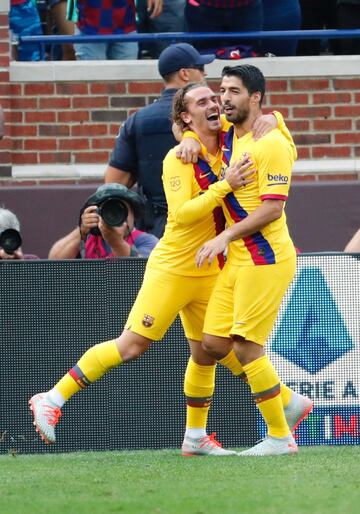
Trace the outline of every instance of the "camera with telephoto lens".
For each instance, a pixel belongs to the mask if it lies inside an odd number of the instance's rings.
[[[130,209],[137,218],[143,215],[144,200],[135,192],[130,190],[124,185],[116,183],[105,183],[98,188],[95,193],[88,198],[80,211],[79,224],[81,226],[81,218],[84,211],[88,206],[97,206],[97,212],[101,217],[105,224],[111,227],[121,226],[127,220]],[[91,235],[102,235],[98,227],[95,227],[90,230]]]
[[[97,212],[101,217],[106,224],[112,227],[116,226],[120,226],[127,220],[128,214],[128,210],[127,206],[121,199],[117,198],[108,198],[99,204],[97,208]]]
[[[22,243],[22,239],[19,232],[14,229],[5,229],[0,235],[0,246],[7,254],[11,255],[20,247]]]

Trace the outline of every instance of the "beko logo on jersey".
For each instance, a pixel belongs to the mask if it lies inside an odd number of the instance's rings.
[[[268,181],[275,183],[272,185],[279,184],[287,184],[288,182],[288,177],[284,175],[280,174],[273,175],[268,173]]]

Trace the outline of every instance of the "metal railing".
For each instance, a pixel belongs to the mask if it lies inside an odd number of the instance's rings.
[[[327,29],[322,30],[296,30],[274,31],[223,32],[180,32],[158,33],[153,34],[145,33],[120,34],[108,35],[68,36],[60,36],[56,35],[48,36],[20,36],[17,41],[23,45],[31,45],[38,44],[40,48],[40,54],[44,58],[46,45],[51,45],[69,43],[95,43],[157,41],[165,41],[170,40],[173,44],[180,41],[185,42],[199,40],[229,40],[233,39],[246,40],[262,39],[260,40],[273,39],[339,39],[360,38],[360,29],[343,30]]]

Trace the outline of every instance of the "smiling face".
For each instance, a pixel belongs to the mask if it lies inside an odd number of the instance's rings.
[[[205,86],[201,86],[192,89],[187,92],[184,98],[186,106],[186,111],[181,112],[180,116],[183,122],[196,132],[210,135],[211,134],[217,134],[221,127],[220,118],[220,106],[218,100],[218,98],[211,89]]]
[[[252,112],[260,109],[260,102],[261,96],[260,92],[255,92],[250,95],[248,90],[244,85],[242,80],[235,76],[228,76],[224,75],[220,88],[220,98],[223,110],[227,120],[235,124],[235,125],[244,123],[249,117]]]

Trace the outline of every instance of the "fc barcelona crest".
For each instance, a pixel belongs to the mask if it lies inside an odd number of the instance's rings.
[[[142,322],[143,325],[148,328],[152,326],[154,322],[154,317],[150,316],[146,314],[145,314],[143,319]]]

